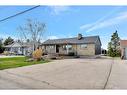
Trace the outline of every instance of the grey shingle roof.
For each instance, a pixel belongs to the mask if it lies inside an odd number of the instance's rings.
[[[9,45],[3,46],[6,47],[22,47],[22,44],[17,42],[15,42]]]
[[[15,42],[9,45],[3,46],[6,47],[29,47],[33,45],[33,43],[31,42],[22,43],[20,42]]]
[[[50,44],[48,45],[55,44],[81,44],[85,43],[86,44],[91,43],[95,43],[98,39],[99,37],[99,41],[100,40],[99,36],[88,36],[86,37],[81,37],[83,38],[79,40],[77,37],[71,38],[57,39],[50,40],[50,39],[45,41],[45,42],[42,43],[42,45],[47,45]]]

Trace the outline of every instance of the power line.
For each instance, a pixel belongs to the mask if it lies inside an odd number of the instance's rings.
[[[33,7],[23,11],[11,16],[5,18],[0,20],[0,22],[3,22],[4,21],[12,18],[22,14],[32,10],[38,7],[40,7],[40,5]]]

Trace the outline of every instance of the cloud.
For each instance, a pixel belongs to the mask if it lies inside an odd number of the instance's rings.
[[[84,29],[82,30],[87,29],[93,26],[95,24],[93,23],[89,24],[87,24],[80,26],[80,29]]]
[[[113,14],[115,14],[113,13],[117,11],[122,7],[118,7],[117,9],[112,11],[108,14],[101,18],[95,22],[93,23],[87,24],[80,26],[81,31],[82,30],[86,30],[86,32],[88,32],[98,29],[110,26],[119,24],[120,23],[124,22],[124,20],[127,20],[127,12],[122,12],[113,17],[114,18],[106,19],[106,18],[112,15]]]
[[[48,39],[58,39],[58,37],[56,36],[49,36]]]
[[[70,7],[68,6],[50,6],[52,16],[53,15],[58,15],[64,12],[66,12],[70,10]]]

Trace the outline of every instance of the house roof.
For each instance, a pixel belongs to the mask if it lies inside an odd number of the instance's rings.
[[[57,44],[85,44],[83,43],[87,44],[90,43],[88,44],[95,43],[96,43],[97,40],[101,41],[100,40],[99,36],[88,36],[86,37],[81,37],[83,38],[79,40],[77,37],[71,38],[55,39],[51,40],[49,39],[42,43],[42,45],[46,45]],[[100,43],[101,43],[101,42],[100,41]]]
[[[127,48],[127,40],[120,40],[120,46],[124,47],[125,45]]]
[[[3,46],[6,47],[22,47],[22,44],[18,42],[15,42],[9,45]]]
[[[3,46],[6,47],[28,47],[32,46],[32,43],[28,42],[30,43],[23,43],[19,42],[15,42],[9,45]]]
[[[15,42],[9,45],[3,46],[6,47],[29,47],[33,46],[33,42],[25,42],[23,43],[19,42]],[[39,45],[41,43],[36,43],[36,45]]]

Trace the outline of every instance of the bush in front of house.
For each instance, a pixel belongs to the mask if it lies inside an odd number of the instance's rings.
[[[8,51],[4,51],[2,54],[7,56],[8,54],[9,56],[9,52]]]
[[[43,52],[41,48],[37,48],[33,53],[33,55],[32,53],[33,59],[34,59],[38,61],[41,59]]]

